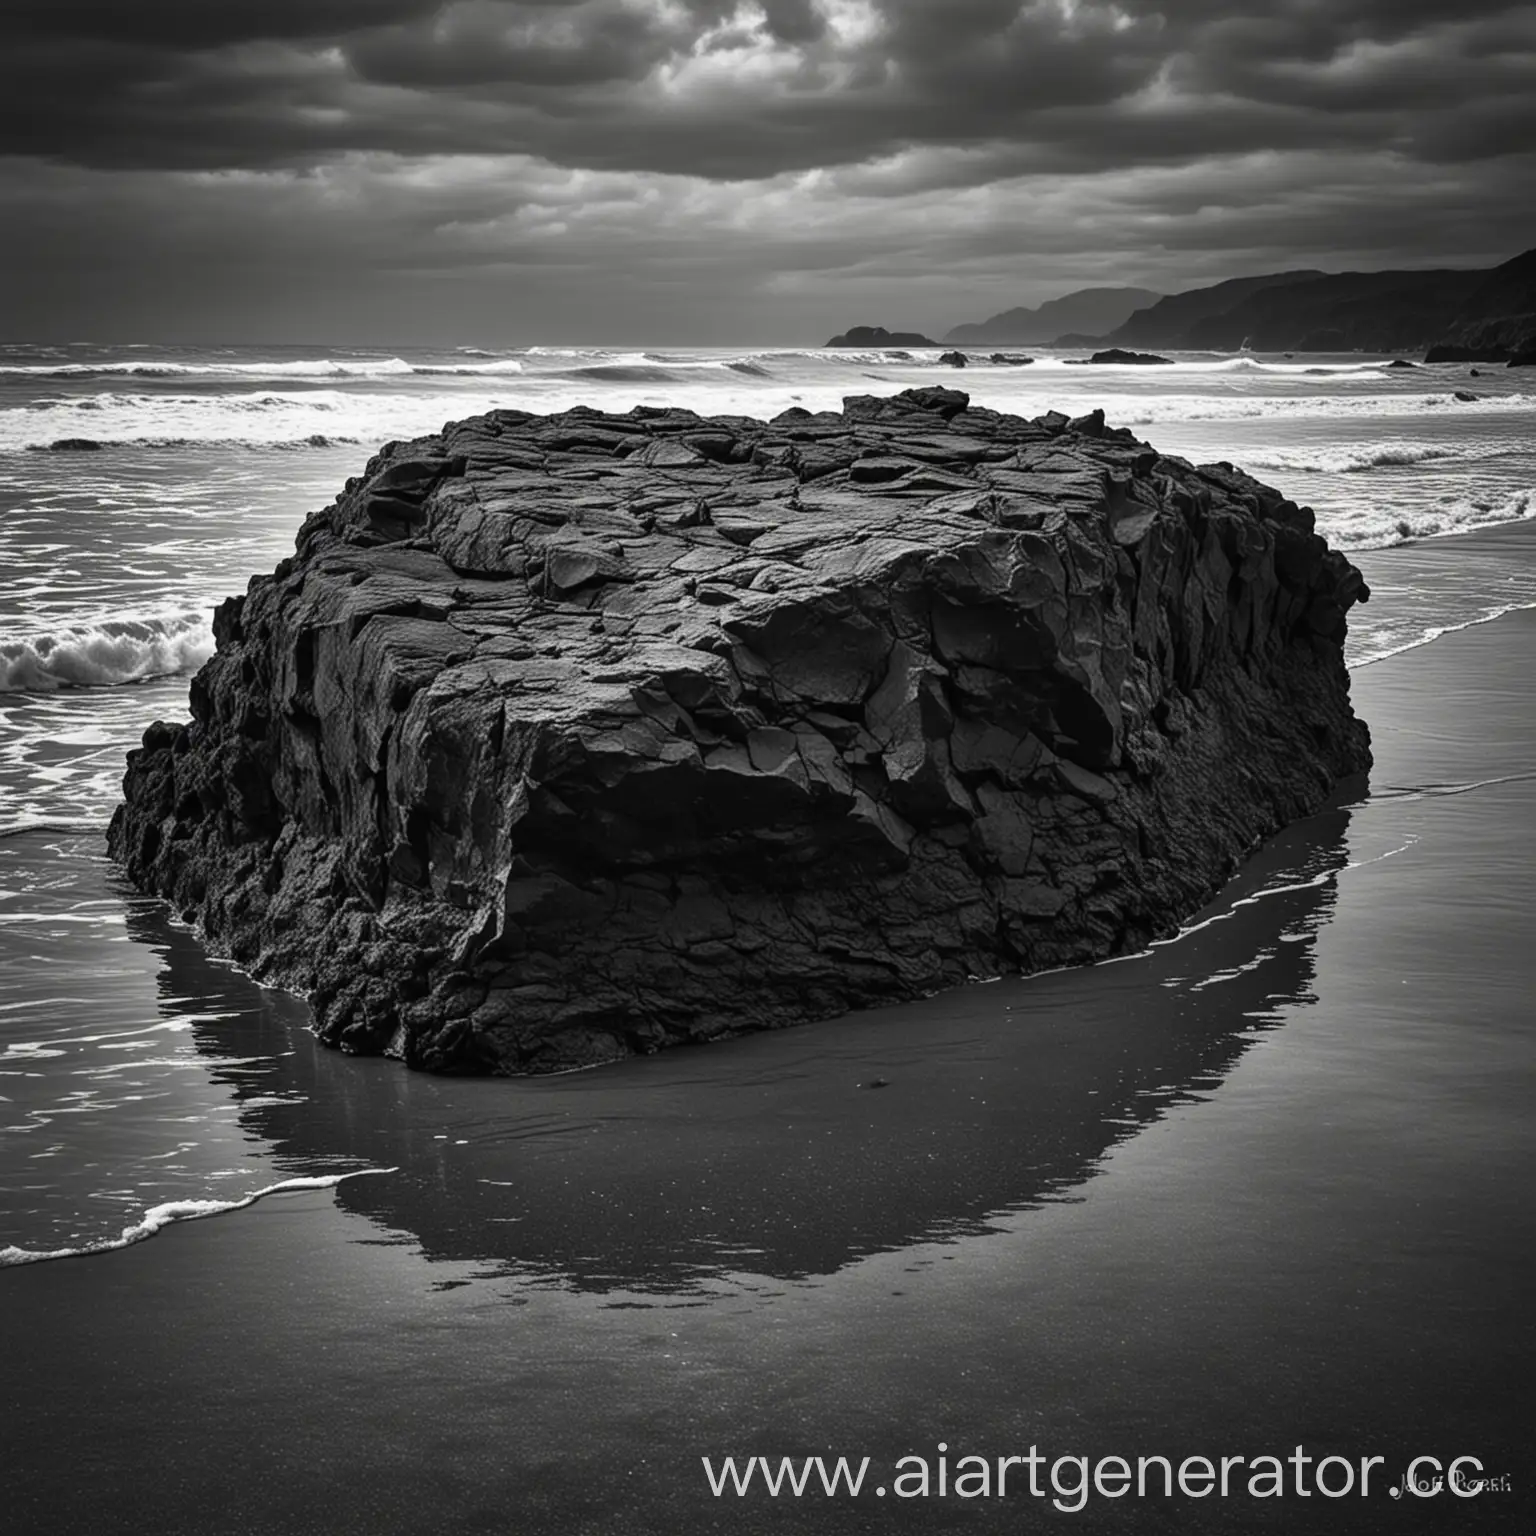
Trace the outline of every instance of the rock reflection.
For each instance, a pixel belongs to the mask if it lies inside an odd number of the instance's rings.
[[[291,1048],[237,1071],[210,1066],[240,1103],[243,1127],[271,1144],[284,1171],[307,1174],[361,1163],[398,1167],[398,1174],[341,1186],[338,1202],[435,1260],[468,1261],[523,1281],[653,1302],[731,1287],[811,1280],[870,1254],[987,1230],[995,1220],[1072,1197],[1112,1147],[1180,1103],[1214,1092],[1254,1038],[1311,998],[1316,935],[1333,909],[1335,879],[1345,864],[1349,810],[1333,809],[1288,830],[1263,849],[1204,916],[1213,920],[1149,954],[1089,969],[970,987],[922,1002],[548,1080],[431,1079],[388,1062],[338,1057],[302,1031],[303,1005],[257,988],[204,953],[194,936],[140,910],[130,930],[162,955],[161,1009],[190,1018],[197,1047],[213,1058],[252,1054],[228,1033],[288,1031]]]

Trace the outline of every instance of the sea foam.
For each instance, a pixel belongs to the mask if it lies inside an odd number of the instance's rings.
[[[241,1198],[226,1200],[200,1199],[172,1201],[151,1208],[136,1222],[123,1228],[120,1236],[78,1246],[47,1250],[32,1250],[13,1245],[0,1248],[0,1267],[9,1267],[120,1250],[150,1237],[171,1223],[200,1219],[247,1208],[269,1195],[295,1191],[331,1188],[350,1178],[398,1172],[398,1168],[366,1168],[339,1174],[292,1178],[272,1184]]]
[[[230,362],[192,363],[133,360],[111,360],[58,364],[33,364],[0,366],[0,377],[23,377],[79,380],[105,377],[158,378],[249,378],[298,379],[399,377],[417,371],[410,362],[394,357],[377,359],[342,359],[322,358],[286,361],[241,363]]]
[[[185,612],[169,616],[113,620],[60,629],[55,632],[13,640],[0,639],[0,693],[46,693],[68,688],[109,686],[195,671],[213,652],[214,641],[208,616],[201,612]]]
[[[276,380],[385,379],[424,375],[495,375],[521,372],[523,364],[517,359],[474,354],[474,359],[448,364],[415,363],[399,358],[322,358],[259,362],[169,362],[125,359],[70,363],[0,365],[0,378],[83,380],[103,378]]]
[[[1187,422],[1369,418],[1449,414],[1477,416],[1529,410],[1536,405],[1536,396],[1516,392],[1460,401],[1453,392],[1342,395],[1231,396],[1126,396],[1104,395],[1098,398],[1111,424],[1132,427]]]
[[[1502,493],[1448,497],[1435,504],[1401,511],[1389,507],[1350,514],[1334,514],[1323,529],[1334,547],[1352,550],[1387,547],[1424,539],[1446,537],[1477,529],[1530,520],[1536,516],[1536,487]]]
[[[1382,468],[1393,468],[1448,461],[1463,461],[1496,457],[1507,450],[1499,446],[1465,448],[1400,441],[1321,447],[1261,447],[1247,451],[1243,458],[1243,467],[1251,472],[1274,470],[1325,473],[1360,473]]]
[[[242,363],[190,363],[123,360],[58,364],[35,364],[0,366],[0,377],[71,380],[122,377],[126,378],[203,379],[384,379],[423,375],[490,376],[521,372],[524,366],[518,359],[473,354],[474,359],[450,364],[413,363],[397,357],[370,359],[315,358],[306,360]]]

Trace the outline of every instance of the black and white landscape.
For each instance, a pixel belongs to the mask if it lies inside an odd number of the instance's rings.
[[[1536,801],[1536,19],[1527,5],[1065,0],[242,0],[18,3],[0,28],[0,1523],[7,1535],[998,1530],[1379,1532],[1530,1529]]]

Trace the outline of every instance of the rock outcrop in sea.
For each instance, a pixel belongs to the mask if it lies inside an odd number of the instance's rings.
[[[1075,363],[1119,366],[1132,365],[1149,366],[1172,365],[1173,360],[1154,353],[1143,353],[1115,348],[1095,352],[1090,358],[1070,360]]]
[[[891,332],[882,327],[855,326],[845,333],[834,336],[823,345],[828,348],[877,348],[881,349],[902,348],[933,348],[938,344],[918,332]]]
[[[216,610],[217,652],[192,681],[190,722],[152,725],[130,763],[109,846],[130,874],[261,979],[305,992],[326,1042],[440,1071],[548,1072],[919,995],[981,976],[1096,960],[1168,933],[1213,892],[1257,839],[1323,804],[1339,780],[1369,766],[1368,733],[1351,712],[1342,653],[1348,608],[1367,594],[1358,572],[1314,532],[1311,513],[1228,465],[1190,466],[1090,417],[1023,419],[972,406],[964,392],[930,388],[762,421],[640,406],[628,414],[493,412],[383,451],[299,532],[295,555]]]

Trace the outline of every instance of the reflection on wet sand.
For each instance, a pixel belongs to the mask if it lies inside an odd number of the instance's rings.
[[[1177,941],[1106,966],[966,988],[918,1003],[552,1079],[431,1079],[388,1062],[340,1058],[301,1036],[304,1008],[207,958],[193,934],[140,907],[129,932],[161,956],[160,1008],[191,1019],[194,1040],[237,1101],[244,1129],[268,1142],[282,1171],[300,1176],[353,1159],[399,1173],[342,1185],[337,1201],[433,1259],[469,1261],[521,1282],[638,1299],[727,1291],[756,1275],[788,1280],[831,1274],[867,1254],[986,1231],[994,1220],[1047,1202],[1070,1200],[1109,1150],[1178,1103],[1213,1093],[1258,1033],[1282,1023],[1285,1009],[1311,1000],[1316,936],[1333,910],[1335,878],[1345,866],[1349,810],[1330,809],[1269,843],[1193,930]],[[229,1072],[216,1061],[245,1053],[229,1036],[233,1019],[252,1047],[291,1032],[296,1048]]]

